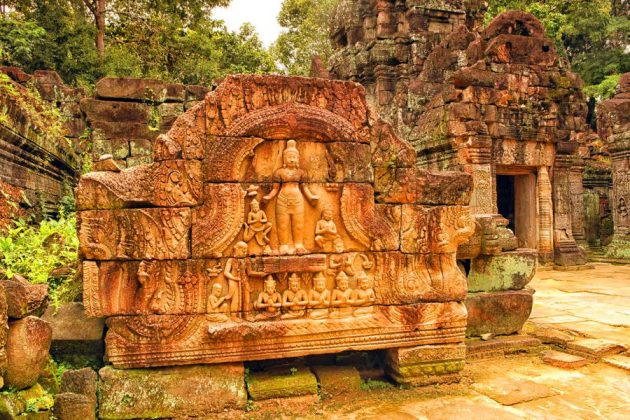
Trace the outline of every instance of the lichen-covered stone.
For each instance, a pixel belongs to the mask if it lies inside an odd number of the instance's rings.
[[[250,372],[247,381],[247,389],[252,400],[262,400],[274,398],[279,398],[292,397],[317,394],[318,390],[317,380],[314,374],[306,367],[283,368],[271,369],[267,371],[257,372]]]
[[[161,418],[206,416],[229,409],[243,409],[247,400],[244,379],[244,369],[242,364],[220,364],[218,365],[201,365],[185,367],[171,367],[151,369],[140,369],[120,370],[109,367],[102,368],[99,372],[99,417],[105,419]]]
[[[97,398],[97,385],[98,377],[96,372],[90,368],[81,368],[83,369],[67,370],[62,374],[59,392],[62,393],[70,393],[84,395],[96,408]]]
[[[521,250],[506,252],[493,256],[482,255],[472,260],[470,272],[468,276],[468,288],[469,292],[487,292],[509,290],[519,290],[524,288],[531,280],[536,272],[537,260],[537,250]]]
[[[333,396],[355,391],[359,390],[362,382],[359,372],[354,366],[332,365],[323,365],[321,366],[314,366],[311,368],[318,380],[320,389],[322,393]]]
[[[55,397],[53,412],[56,418],[60,420],[92,420],[96,418],[96,405],[87,396],[68,392],[58,393]]]

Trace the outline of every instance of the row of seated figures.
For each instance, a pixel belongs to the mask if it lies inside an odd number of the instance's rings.
[[[258,313],[246,312],[243,316],[244,320],[253,321],[279,319],[288,320],[306,317],[310,319],[341,318],[369,315],[374,311],[375,293],[371,287],[368,275],[363,271],[358,272],[356,276],[357,289],[350,289],[350,278],[343,270],[336,275],[335,282],[336,287],[331,291],[326,288],[326,278],[322,272],[317,273],[313,278],[313,287],[307,291],[301,287],[301,279],[296,273],[292,273],[288,280],[288,288],[281,293],[277,290],[277,282],[271,274],[264,279],[263,288],[256,300],[250,307]],[[223,322],[231,320],[239,322],[243,320],[230,310],[230,300],[235,299],[236,289],[223,296],[223,286],[219,283],[214,283],[208,300],[208,320],[216,322]]]

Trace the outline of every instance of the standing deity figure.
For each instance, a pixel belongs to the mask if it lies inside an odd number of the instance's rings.
[[[272,228],[272,224],[268,221],[266,213],[260,209],[259,201],[254,198],[250,204],[250,211],[248,214],[247,223],[244,224],[244,231],[243,238],[245,242],[249,242],[253,238],[259,246],[263,247],[266,253],[270,253],[271,249],[269,247],[270,238],[267,236]]]
[[[246,242],[239,242],[234,246],[233,253],[234,257],[229,259],[226,264],[224,271],[224,275],[228,282],[228,291],[226,296],[226,300],[230,301],[229,307],[232,318],[236,318],[241,309],[241,301],[248,298],[248,293],[242,293],[243,285],[242,283],[246,276],[244,268],[244,258],[246,257],[248,248]],[[247,308],[248,304],[242,307]]]
[[[297,149],[295,140],[289,140],[283,154],[283,167],[275,171],[273,175],[274,184],[271,192],[263,197],[263,202],[268,202],[277,196],[275,208],[277,231],[279,242],[279,253],[284,255],[289,254],[304,254],[308,252],[303,244],[304,228],[304,196],[313,207],[319,198],[311,192],[306,184],[307,178],[306,172],[299,168],[299,153]]]
[[[276,282],[271,274],[270,274],[264,282],[263,291],[258,296],[258,298],[254,306],[260,313],[256,315],[255,320],[263,320],[275,318],[280,315],[280,309],[282,306],[282,298],[276,289]]]
[[[374,312],[375,295],[374,291],[370,286],[370,279],[364,271],[360,271],[356,276],[358,288],[354,292],[353,305],[355,306],[354,313],[355,316],[362,315],[367,315]]]
[[[214,283],[212,287],[211,293],[208,298],[207,309],[207,320],[214,322],[224,322],[229,319],[226,313],[228,312],[228,306],[226,302],[226,296],[222,296],[223,286],[219,283]]]
[[[300,278],[295,272],[290,276],[288,284],[289,288],[283,292],[282,305],[284,312],[280,319],[294,319],[304,316],[308,302],[307,292],[300,288]]]
[[[627,208],[626,202],[624,197],[620,197],[619,200],[618,210],[619,218],[619,225],[622,227],[629,227],[628,223],[629,215],[628,206]]]
[[[353,314],[353,292],[349,285],[349,279],[345,272],[340,271],[336,278],[336,288],[333,290],[331,302],[331,307],[334,308],[331,312],[331,317],[336,318],[342,318],[351,317]]]
[[[333,243],[339,236],[337,232],[336,224],[332,219],[333,214],[332,207],[328,204],[323,208],[321,215],[321,219],[317,222],[316,226],[315,235],[315,242],[320,249],[325,249],[326,244]]]
[[[309,290],[308,299],[309,318],[314,319],[320,319],[328,317],[330,301],[330,291],[326,289],[326,279],[322,272],[318,272],[313,279],[313,289]]]
[[[145,261],[141,261],[137,271],[137,278],[140,285],[136,293],[134,305],[138,314],[143,313],[148,309],[151,299],[156,289],[156,283],[149,272],[149,264]]]

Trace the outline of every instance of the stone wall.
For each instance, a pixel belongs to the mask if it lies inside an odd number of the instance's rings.
[[[1,223],[5,225],[13,217],[24,216],[26,211],[31,212],[37,210],[52,211],[56,210],[60,198],[69,191],[63,184],[73,185],[79,165],[79,158],[76,148],[77,140],[83,133],[83,122],[80,116],[78,102],[83,93],[80,89],[68,88],[54,71],[37,71],[31,76],[16,68],[4,67],[0,69],[9,79],[4,81],[0,101],[2,112],[0,120],[0,181],[4,184],[0,207],[5,208],[2,215],[7,217]],[[24,211],[13,212],[16,207]]]
[[[630,202],[630,73],[625,73],[621,78],[617,93],[612,99],[600,103],[597,110],[599,134],[605,141],[612,160],[612,190],[610,201],[614,223],[614,233],[612,243],[606,248],[606,255],[613,258],[630,259],[630,214],[629,210]]]
[[[111,154],[119,167],[129,167],[151,162],[153,141],[159,134],[166,133],[179,115],[199,102],[209,90],[202,86],[165,83],[158,80],[129,78],[108,78],[97,81],[94,97],[82,99],[81,106],[90,134],[92,147],[91,154],[93,160],[97,160],[102,155]]]

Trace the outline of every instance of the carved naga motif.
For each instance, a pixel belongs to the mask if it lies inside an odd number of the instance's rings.
[[[156,147],[156,163],[137,169],[89,174],[80,183],[78,199],[82,204],[79,233],[84,264],[84,295],[89,314],[108,318],[107,357],[117,367],[129,367],[253,360],[341,351],[348,348],[373,349],[463,340],[465,323],[461,301],[467,286],[456,264],[455,251],[475,230],[467,207],[459,205],[462,197],[447,192],[449,176],[412,171],[411,148],[382,121],[370,122],[362,89],[354,83],[269,76],[232,76],[205,98],[205,102],[182,115],[167,135],[161,136]],[[375,196],[374,175],[391,163],[378,155],[384,132],[389,145],[398,145],[402,151],[394,163],[406,171],[404,182],[420,184],[431,178],[430,188],[414,188],[414,195],[390,194],[381,202]],[[389,183],[402,182],[402,178],[381,179],[381,191],[391,191]]]

